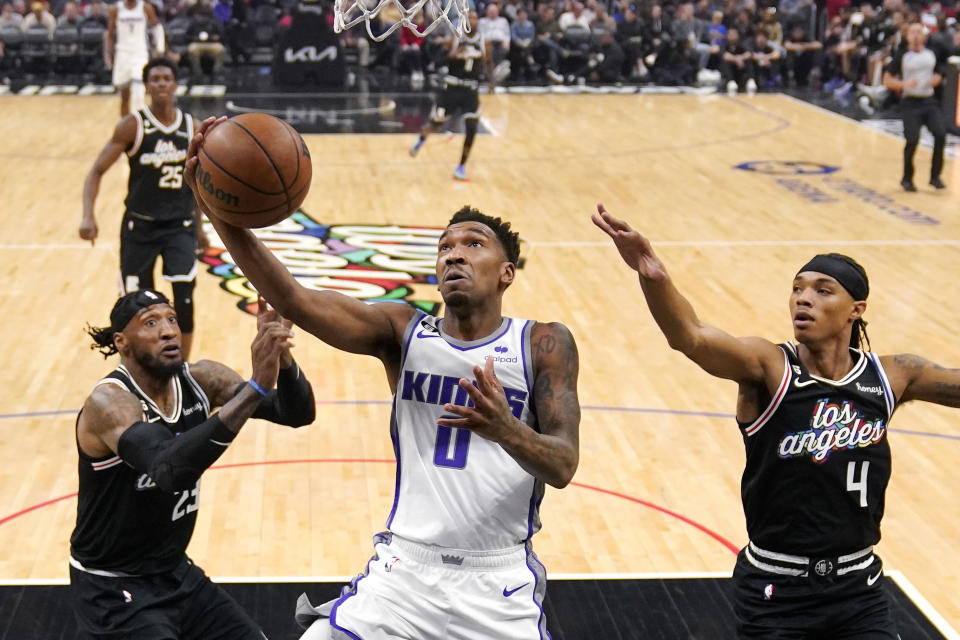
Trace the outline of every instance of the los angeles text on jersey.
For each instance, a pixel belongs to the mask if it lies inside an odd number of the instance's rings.
[[[157,140],[154,150],[151,152],[142,152],[139,158],[139,164],[159,168],[165,164],[182,164],[185,162],[187,151],[184,149],[177,148],[176,144],[169,140]]]
[[[886,432],[884,419],[864,420],[861,413],[852,402],[845,401],[840,405],[830,402],[828,397],[816,402],[811,419],[809,429],[787,434],[779,442],[778,453],[781,458],[792,458],[811,454],[814,462],[823,463],[833,451],[866,447],[882,442]]]
[[[408,370],[404,370],[400,399],[430,404],[443,405],[449,403],[459,406],[474,407],[473,403],[467,392],[458,385],[460,378],[455,376],[449,376]],[[528,395],[526,391],[503,386],[506,398],[513,414],[517,419],[521,418],[524,405]]]

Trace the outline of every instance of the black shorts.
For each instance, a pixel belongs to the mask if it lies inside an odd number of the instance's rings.
[[[748,640],[898,640],[898,635],[882,577],[882,563],[878,555],[868,567],[842,575],[824,578],[814,577],[797,577],[772,573],[759,569],[749,562],[741,550],[733,575],[734,599],[738,638]]]
[[[154,288],[153,271],[157,257],[162,257],[163,262],[162,271],[164,278],[171,282],[191,282],[196,279],[197,263],[197,244],[195,222],[191,219],[162,222],[152,222],[134,216],[127,212],[123,219],[121,230],[120,255],[121,283],[123,293],[146,288]]]
[[[453,85],[444,88],[430,114],[431,121],[435,124],[441,124],[448,118],[459,115],[469,118],[478,118],[480,109],[478,89],[469,87]]]
[[[78,625],[78,639],[85,640],[264,640],[265,636],[257,625],[223,589],[211,582],[201,569],[186,560],[176,570],[162,575],[128,578],[98,576],[70,567],[70,597]]]

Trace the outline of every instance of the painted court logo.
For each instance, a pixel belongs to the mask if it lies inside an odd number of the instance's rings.
[[[276,225],[253,231],[302,285],[314,290],[334,290],[368,303],[392,301],[409,303],[429,314],[436,315],[441,307],[435,272],[437,244],[443,228],[366,224],[327,225],[317,222],[301,210]],[[202,258],[209,272],[221,278],[221,287],[239,298],[238,308],[252,314],[256,313],[257,293],[219,241],[211,226],[205,228],[213,246]]]

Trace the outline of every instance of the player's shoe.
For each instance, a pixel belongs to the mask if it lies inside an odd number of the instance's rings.
[[[466,173],[464,165],[460,164],[455,170],[453,174],[453,179],[461,181],[468,181],[469,179]]]
[[[411,157],[415,157],[424,144],[425,142],[425,138],[418,138],[414,145],[409,149],[409,153]]]
[[[900,183],[903,189],[908,192],[916,192],[917,190],[911,179],[903,178]]]
[[[943,183],[939,177],[931,178],[929,184],[937,189],[945,189],[947,186]]]

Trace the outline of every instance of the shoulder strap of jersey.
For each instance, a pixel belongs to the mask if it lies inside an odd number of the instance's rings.
[[[780,382],[769,404],[755,421],[750,424],[743,427],[744,434],[748,437],[752,436],[758,432],[771,418],[775,414],[787,392],[792,375],[791,370],[790,353],[793,346],[789,343],[783,343],[778,345],[783,353],[784,361],[784,371]]]
[[[144,135],[144,125],[143,118],[144,116],[141,110],[134,110],[132,113],[136,121],[137,128],[134,143],[126,153],[129,157],[133,157],[139,150],[142,144]]]
[[[190,372],[190,367],[188,363],[184,362],[182,372],[187,387],[196,395],[203,405],[205,412],[205,416],[209,416],[211,412],[211,407],[210,402],[205,392],[196,380],[195,380]]]
[[[869,358],[875,368],[882,385],[888,416],[888,421],[892,416],[896,406],[896,398],[881,362],[880,356],[872,352],[866,352]]]

